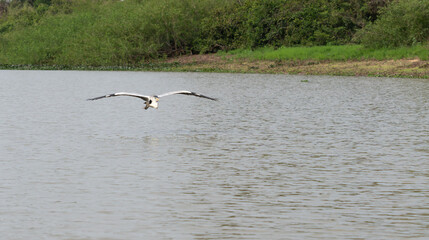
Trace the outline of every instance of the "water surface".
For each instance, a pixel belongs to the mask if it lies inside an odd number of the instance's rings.
[[[0,157],[0,230],[3,239],[313,239],[424,239],[429,237],[429,80],[411,79],[313,76],[180,73],[45,71],[0,71]],[[85,99],[119,91],[155,94],[182,89],[188,89],[219,98],[218,102],[186,96],[169,96],[161,99],[159,109],[143,110],[143,101],[135,98],[121,97],[89,101]]]

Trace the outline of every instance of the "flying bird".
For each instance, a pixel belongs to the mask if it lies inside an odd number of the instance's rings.
[[[157,109],[159,105],[159,99],[162,97],[178,94],[189,95],[208,99],[212,100],[217,101],[217,99],[193,92],[185,90],[181,90],[183,91],[175,91],[169,92],[159,95],[148,96],[134,93],[120,92],[106,95],[98,97],[87,99],[92,101],[104,98],[119,96],[127,96],[136,97],[141,99],[145,101],[145,105],[144,109],[146,110],[150,107]]]

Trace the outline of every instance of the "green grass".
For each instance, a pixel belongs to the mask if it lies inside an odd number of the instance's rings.
[[[231,55],[238,58],[245,58],[257,60],[334,60],[338,61],[355,60],[368,60],[372,59],[377,60],[383,60],[417,58],[424,60],[429,60],[429,46],[418,45],[410,47],[402,47],[390,49],[386,48],[376,49],[372,49],[366,48],[360,45],[341,45],[339,46],[324,46],[302,47],[283,47],[276,49],[269,47],[261,48],[253,50],[244,49],[240,49],[227,52],[220,52],[219,55]]]

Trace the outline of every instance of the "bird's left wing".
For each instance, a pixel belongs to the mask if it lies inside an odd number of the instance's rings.
[[[176,94],[190,95],[194,96],[208,99],[216,101],[219,99],[210,97],[197,93],[185,90],[181,90],[183,91],[177,91],[169,92],[156,96],[160,98],[163,97]]]

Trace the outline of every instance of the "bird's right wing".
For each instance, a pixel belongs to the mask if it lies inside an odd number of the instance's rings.
[[[194,92],[185,90],[180,90],[182,91],[178,91],[168,92],[157,96],[159,97],[159,98],[171,95],[179,94],[195,96],[197,97],[204,98],[216,101],[219,99],[210,97]]]
[[[137,97],[144,100],[144,101],[148,101],[149,100],[149,96],[142,95],[133,93],[121,92],[117,92],[119,93],[115,93],[102,96],[88,99],[86,100],[96,100],[104,98],[112,97],[117,96],[126,96]]]

